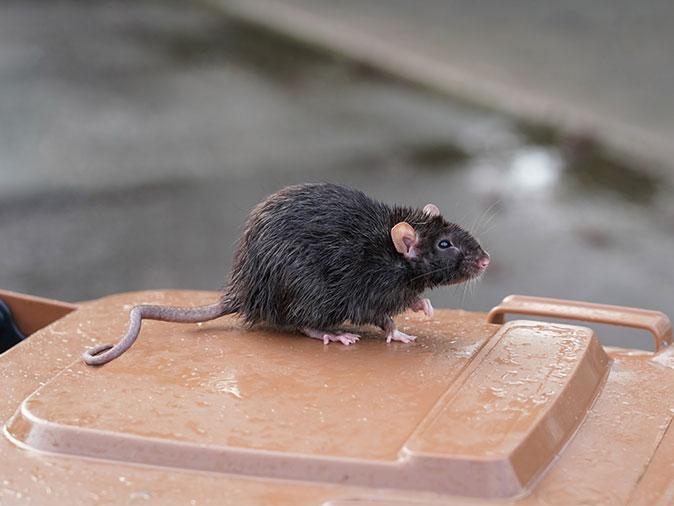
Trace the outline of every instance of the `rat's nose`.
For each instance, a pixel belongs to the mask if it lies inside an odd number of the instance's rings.
[[[490,262],[490,258],[488,252],[487,254],[486,251],[484,256],[477,260],[477,264],[480,269],[484,269],[488,266]]]

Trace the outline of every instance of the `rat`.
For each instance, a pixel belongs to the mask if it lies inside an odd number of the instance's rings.
[[[84,352],[83,359],[88,365],[102,365],[121,355],[130,348],[138,336],[143,319],[188,323],[209,321],[228,314],[237,314],[247,327],[262,323],[272,326],[295,329],[326,344],[334,341],[350,346],[358,341],[361,335],[337,330],[346,320],[357,326],[369,324],[382,328],[387,341],[412,342],[417,338],[397,330],[392,317],[406,310],[421,311],[432,318],[433,308],[429,300],[420,296],[425,290],[439,286],[456,284],[479,276],[491,261],[489,255],[469,232],[443,218],[437,206],[429,204],[422,209],[382,203],[353,188],[331,183],[309,183],[286,187],[268,197],[251,211],[235,252],[229,279],[218,301],[210,305],[188,308],[138,304],[130,310],[128,332],[116,345],[101,345]]]

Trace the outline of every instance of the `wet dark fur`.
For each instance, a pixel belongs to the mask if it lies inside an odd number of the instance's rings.
[[[300,328],[331,329],[348,320],[357,325],[370,324],[384,327],[389,318],[408,308],[424,290],[438,285],[458,283],[478,274],[475,262],[485,253],[470,234],[439,216],[431,218],[419,209],[387,205],[373,200],[360,191],[334,184],[306,184],[286,188],[271,196],[252,211],[236,252],[229,283],[225,290],[223,302],[238,313],[248,324],[263,323]],[[404,220],[414,227],[420,239],[420,256],[409,261],[395,250],[390,234],[391,227]],[[436,244],[443,238],[450,239],[457,249],[439,251]]]

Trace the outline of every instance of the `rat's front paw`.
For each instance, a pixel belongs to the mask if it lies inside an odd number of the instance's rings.
[[[433,308],[429,299],[425,298],[417,301],[410,306],[410,309],[415,312],[423,311],[426,316],[431,317],[433,316]]]
[[[404,333],[398,330],[393,330],[387,334],[387,343],[390,343],[392,341],[399,341],[405,343],[411,343],[416,340],[416,336],[412,336]]]

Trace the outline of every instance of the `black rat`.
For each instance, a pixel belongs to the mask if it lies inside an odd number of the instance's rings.
[[[296,329],[325,343],[336,340],[348,346],[358,341],[360,335],[334,330],[346,321],[356,325],[372,324],[384,330],[387,341],[413,342],[415,338],[397,330],[392,317],[410,308],[432,317],[433,309],[428,299],[421,299],[420,294],[428,288],[459,283],[478,276],[489,265],[489,256],[468,232],[444,219],[435,205],[429,204],[422,209],[388,205],[372,199],[362,192],[345,186],[328,183],[314,183],[287,187],[270,196],[252,210],[235,253],[232,271],[219,301],[211,305],[189,308],[140,305],[132,307],[128,332],[116,345],[101,345],[83,353],[84,361],[91,366],[104,364],[121,355],[133,344],[139,333],[142,319],[190,323],[207,321],[235,312],[248,326],[260,323]]]

